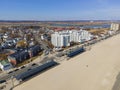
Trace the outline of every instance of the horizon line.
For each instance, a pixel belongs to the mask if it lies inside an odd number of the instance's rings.
[[[0,20],[0,22],[24,22],[22,21],[27,22],[40,22],[44,21],[42,22],[47,21],[54,21],[52,22],[59,21],[120,21],[120,20],[111,20],[99,19],[92,19],[94,20],[90,19],[78,20],[73,20],[75,19],[71,20],[27,20],[23,19],[25,20]]]

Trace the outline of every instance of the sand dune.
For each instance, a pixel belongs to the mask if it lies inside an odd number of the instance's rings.
[[[48,72],[43,73],[38,76],[16,87],[14,90],[112,90],[112,88],[116,80],[116,77],[120,70],[120,35],[118,35],[111,38],[101,42],[93,46],[91,50],[84,53],[75,57],[70,59],[69,61],[65,61],[60,65],[54,68],[47,71]]]

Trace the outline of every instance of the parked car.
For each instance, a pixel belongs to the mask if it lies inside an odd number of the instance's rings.
[[[22,66],[22,67],[19,68],[21,69],[26,68],[24,67],[26,66]]]
[[[14,71],[10,71],[10,72],[7,73],[9,74],[14,73],[12,72]]]
[[[6,80],[0,80],[0,84],[5,83],[6,83]]]
[[[31,65],[34,66],[38,64],[34,63]]]
[[[19,70],[20,69],[16,69],[14,70],[15,72]]]

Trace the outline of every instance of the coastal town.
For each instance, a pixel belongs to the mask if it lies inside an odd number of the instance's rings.
[[[120,0],[0,0],[0,90],[120,90],[120,8]]]
[[[21,22],[17,23],[9,22],[1,22],[0,29],[0,44],[1,42],[0,49],[0,70],[1,68],[0,75],[0,88],[4,90],[7,90],[12,89],[20,84],[25,82],[25,81],[30,79],[31,77],[35,77],[42,72],[49,69],[54,66],[60,65],[63,61],[69,60],[73,57],[84,52],[86,52],[90,50],[93,45],[104,40],[109,38],[115,35],[120,33],[120,24],[118,23],[114,23],[102,22],[104,23],[89,21],[91,22],[73,22],[75,23],[69,22]]]

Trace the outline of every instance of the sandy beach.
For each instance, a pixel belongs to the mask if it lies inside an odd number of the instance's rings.
[[[13,89],[15,90],[120,90],[120,88],[118,87],[120,79],[119,82],[117,79],[119,79],[118,77],[120,70],[120,35],[117,35],[113,37],[99,43],[93,46],[91,50],[77,56],[67,61],[64,61],[59,65],[33,78],[18,86]]]

